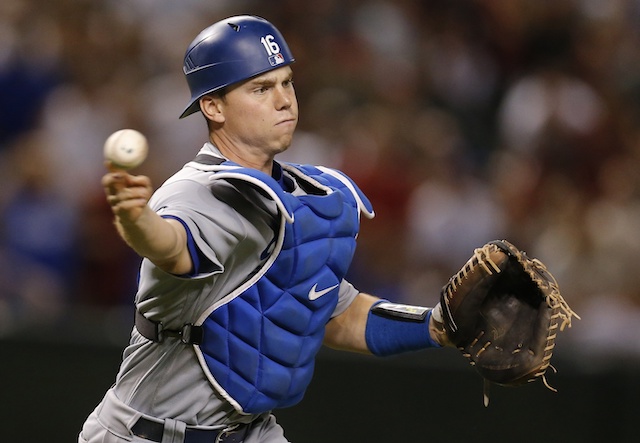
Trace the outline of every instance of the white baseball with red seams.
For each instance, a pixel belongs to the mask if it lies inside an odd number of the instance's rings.
[[[104,159],[111,161],[114,165],[123,169],[129,169],[137,167],[146,159],[148,152],[148,145],[146,137],[138,131],[133,129],[122,129],[115,132],[108,137],[104,145]]]

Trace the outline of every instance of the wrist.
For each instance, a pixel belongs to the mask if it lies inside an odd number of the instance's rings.
[[[430,338],[436,343],[441,346],[454,346],[448,337],[444,324],[442,308],[439,302],[435,307],[431,310],[429,318],[429,330]]]
[[[378,356],[386,356],[424,349],[442,347],[439,343],[433,339],[430,332],[431,316],[431,309],[417,306],[394,304],[383,300],[373,305],[369,312],[365,332],[367,346],[371,353]]]

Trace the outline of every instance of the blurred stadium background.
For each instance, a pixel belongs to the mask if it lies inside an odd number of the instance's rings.
[[[532,441],[635,442],[640,347],[640,1],[627,0],[2,0],[0,7],[0,409],[3,441],[73,442],[80,425],[113,380],[131,323],[138,260],[116,236],[100,185],[103,141],[115,130],[132,126],[148,135],[151,156],[139,170],[159,184],[195,154],[207,136],[200,116],[177,120],[189,96],[181,70],[183,52],[197,31],[228,15],[248,13],[264,16],[281,29],[297,59],[294,69],[301,114],[297,137],[282,159],[342,168],[359,183],[375,205],[377,219],[364,222],[350,279],[361,289],[409,303],[435,305],[441,285],[464,263],[473,249],[494,238],[506,238],[546,263],[558,279],[565,297],[582,319],[560,337],[556,356],[559,373],[549,377],[557,395],[536,384],[513,390],[496,388],[489,409],[481,407],[481,381],[456,353],[426,353],[384,360],[322,352],[315,381],[301,406],[277,414],[295,442],[451,441],[524,442]]]

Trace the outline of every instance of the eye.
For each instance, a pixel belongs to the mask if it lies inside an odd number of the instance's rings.
[[[263,94],[267,92],[271,88],[268,86],[260,86],[253,91],[258,94]]]

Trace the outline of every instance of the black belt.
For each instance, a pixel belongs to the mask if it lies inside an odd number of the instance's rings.
[[[212,430],[199,429],[186,427],[184,443],[242,443],[249,426],[240,424],[236,427]],[[141,417],[140,417],[131,429],[132,433],[137,436],[144,439],[160,443],[162,440],[164,432],[164,424]]]

